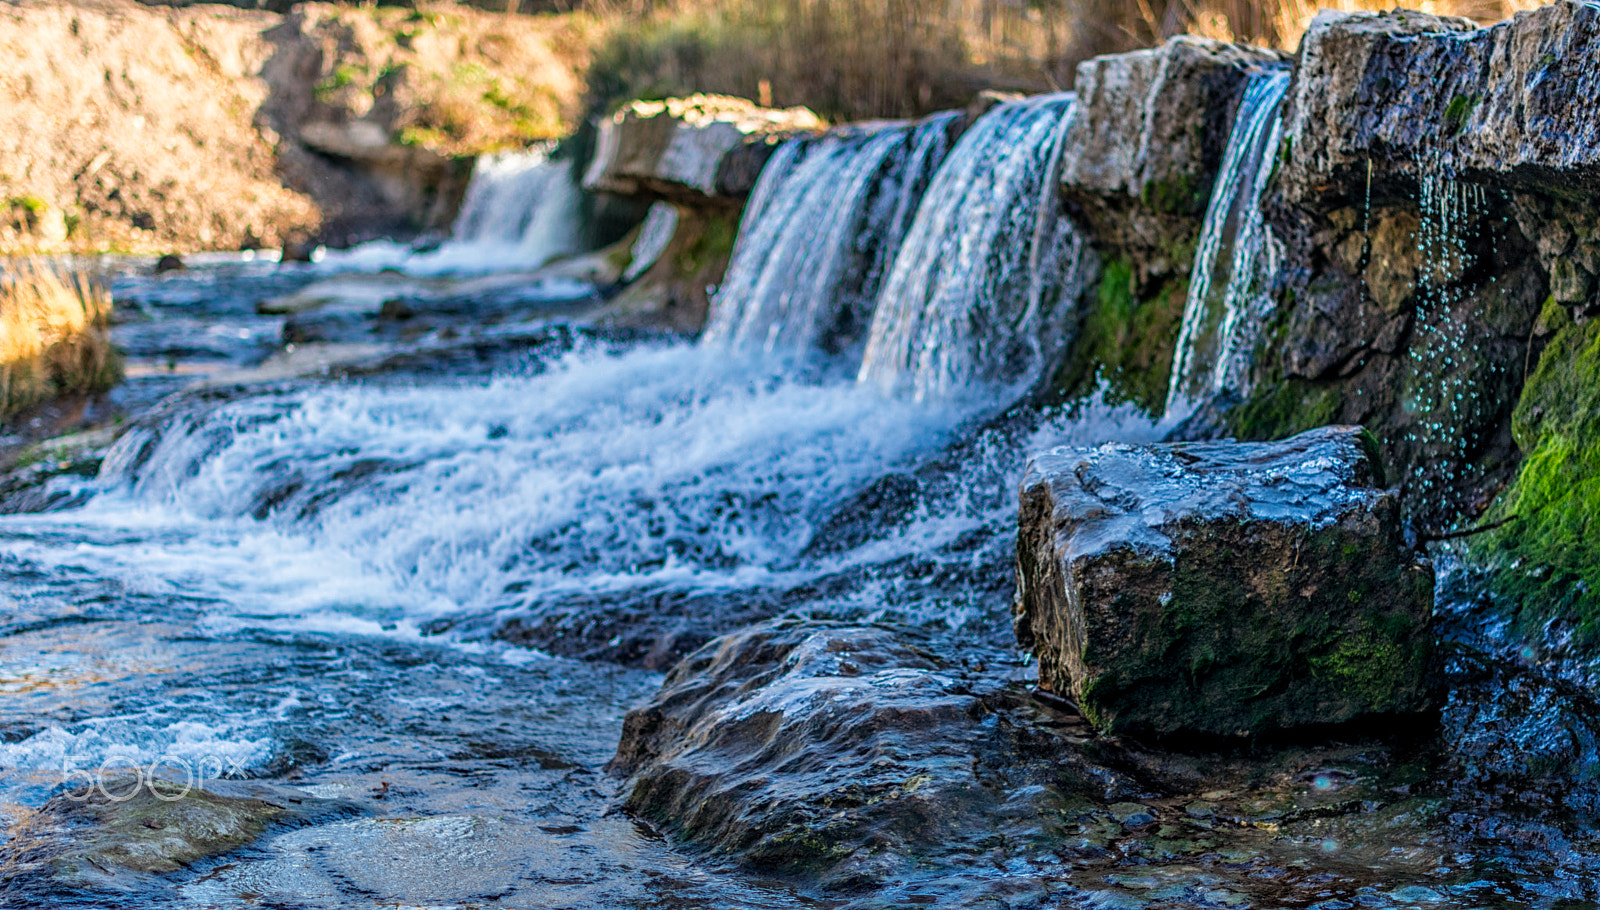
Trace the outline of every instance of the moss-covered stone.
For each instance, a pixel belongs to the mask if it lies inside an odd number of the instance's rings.
[[[1513,434],[1525,457],[1515,481],[1498,502],[1489,517],[1509,523],[1473,546],[1498,569],[1495,586],[1525,629],[1559,616],[1571,622],[1587,646],[1600,642],[1600,490],[1600,320],[1563,327],[1547,347],[1527,383],[1513,418]]]
[[[1231,435],[1243,440],[1268,440],[1279,439],[1332,423],[1339,413],[1342,397],[1340,388],[1297,378],[1289,378],[1261,385],[1252,396],[1227,413],[1224,420]]]
[[[1430,702],[1426,684],[1433,578],[1400,541],[1397,498],[1381,488],[1384,477],[1373,461],[1373,440],[1360,428],[1328,428],[1269,445],[1234,443],[1062,450],[1032,459],[1023,484],[1018,551],[1017,637],[1040,657],[1040,686],[1074,698],[1091,724],[1110,732],[1234,736],[1424,710]]]
[[[1082,399],[1096,392],[1103,383],[1108,403],[1131,402],[1150,415],[1160,414],[1165,407],[1174,349],[1181,326],[1188,285],[1187,278],[1172,278],[1141,294],[1134,264],[1125,257],[1106,262],[1092,301],[1072,347],[1053,385],[1064,399]]]
[[[654,265],[611,302],[605,321],[615,325],[629,327],[665,328],[685,334],[696,334],[703,328],[709,310],[711,291],[721,281],[730,259],[739,221],[738,212],[681,207],[673,237]]]

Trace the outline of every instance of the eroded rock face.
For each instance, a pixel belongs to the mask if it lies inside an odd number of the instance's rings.
[[[627,105],[601,126],[596,153],[582,183],[588,190],[634,196],[645,195],[692,205],[737,205],[753,188],[766,157],[780,139],[823,130],[825,123],[804,107],[772,111],[741,99],[707,94],[661,101],[637,101]]]
[[[613,771],[631,775],[623,799],[628,810],[703,848],[776,873],[804,875],[809,883],[833,886],[880,881],[915,857],[924,862],[948,859],[988,837],[1037,837],[1051,806],[1063,805],[1069,792],[1091,792],[1104,799],[1134,792],[1117,773],[1093,767],[1074,754],[1040,744],[1048,737],[1015,723],[1004,711],[1005,672],[979,672],[950,663],[919,647],[916,633],[887,627],[779,620],[725,636],[692,655],[671,672],[653,703],[628,714]]]
[[[1157,735],[1190,734],[1233,736],[1421,711],[1431,704],[1426,684],[1433,576],[1401,543],[1396,496],[1385,490],[1367,438],[1358,427],[1317,430],[1274,444],[1213,443],[1139,447],[1113,443],[1094,449],[1064,449],[1032,458],[1022,484],[1015,625],[1019,641],[1040,658],[1040,687],[1076,699],[1086,717],[1103,730]]]
[[[1226,144],[1243,85],[1251,71],[1288,62],[1279,52],[1181,35],[1158,48],[1095,58],[1080,64],[1075,85],[1080,105],[1065,140],[1060,178],[1064,192],[1073,200],[1112,196],[1141,201],[1158,212],[1196,217],[1203,215]]]
[[[1562,0],[1480,31],[1472,22],[1399,10],[1386,13],[1321,13],[1302,41],[1294,84],[1285,105],[1285,141],[1290,145],[1281,176],[1287,197],[1301,203],[1332,193],[1348,194],[1366,185],[1369,166],[1381,182],[1388,175],[1456,174],[1471,179],[1494,174],[1520,187],[1548,189],[1562,195],[1600,191],[1600,70],[1593,65],[1600,52],[1600,7]]]

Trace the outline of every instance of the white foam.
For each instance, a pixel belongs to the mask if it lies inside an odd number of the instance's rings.
[[[888,401],[855,383],[810,385],[724,353],[682,346],[637,348],[617,356],[587,349],[558,360],[542,376],[502,378],[474,387],[333,387],[239,400],[166,427],[142,465],[130,453],[150,438],[131,435],[107,461],[102,494],[80,511],[0,520],[19,532],[18,555],[40,564],[112,575],[140,592],[216,599],[209,627],[219,630],[269,623],[287,628],[415,637],[422,622],[443,614],[517,604],[517,591],[591,596],[648,585],[705,591],[763,585],[810,570],[797,559],[827,508],[909,456],[941,444],[963,416],[957,409]],[[253,517],[276,492],[283,495],[265,521]]]

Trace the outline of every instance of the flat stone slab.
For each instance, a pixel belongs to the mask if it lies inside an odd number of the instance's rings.
[[[826,124],[807,108],[765,109],[739,98],[698,94],[685,98],[632,102],[601,124],[596,155],[582,181],[585,189],[613,194],[659,198],[689,205],[739,201],[752,190],[762,165],[778,141],[789,137],[820,132]]]
[[[1434,572],[1401,542],[1396,493],[1385,489],[1372,438],[1358,427],[1329,427],[1274,443],[1206,443],[1059,449],[1031,459],[1021,487],[1015,627],[1020,643],[1038,656],[1041,688],[1076,700],[1087,719],[1103,731],[1161,736],[1191,734],[1231,737],[1423,711],[1430,705],[1427,681]]]

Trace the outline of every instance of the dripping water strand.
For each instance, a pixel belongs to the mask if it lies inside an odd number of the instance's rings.
[[[1277,247],[1266,226],[1261,201],[1272,174],[1282,127],[1278,114],[1291,79],[1288,70],[1274,70],[1252,75],[1241,102],[1205,215],[1169,381],[1166,411],[1168,421],[1180,420],[1196,407],[1200,399],[1243,382],[1247,365],[1239,361],[1251,351],[1270,300],[1258,291],[1277,268]],[[1231,245],[1232,255],[1224,260],[1223,250]],[[1221,262],[1228,263],[1225,277],[1220,273]],[[1221,289],[1216,287],[1217,278],[1224,277]]]

